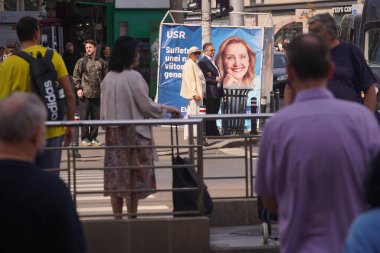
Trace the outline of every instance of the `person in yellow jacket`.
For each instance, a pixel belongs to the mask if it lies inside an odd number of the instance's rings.
[[[15,92],[31,92],[31,83],[29,63],[17,55],[10,55],[0,66],[0,100],[5,98]],[[28,53],[36,58],[39,51],[43,57],[48,49],[40,45],[41,37],[38,22],[35,18],[26,16],[19,20],[16,27],[17,34],[21,43],[21,50]],[[58,52],[54,51],[52,61],[57,74],[59,84],[63,87],[67,105],[67,120],[73,120],[75,111],[75,98],[73,93],[65,64]],[[47,136],[46,147],[52,147],[57,148],[61,147],[62,143],[66,146],[71,143],[73,136],[73,128],[51,127],[47,129]],[[61,150],[45,149],[42,153],[38,154],[36,161],[38,166],[45,169],[60,169]]]
[[[188,54],[188,59],[183,66],[182,75],[182,83],[181,87],[180,96],[181,96],[188,100],[188,105],[185,118],[188,118],[189,115],[197,115],[200,107],[203,103],[203,98],[205,97],[206,89],[206,81],[204,76],[202,72],[197,63],[199,59],[201,52],[197,47],[194,46],[189,49]],[[184,138],[186,141],[189,137],[189,132],[188,125],[185,125],[184,132]],[[194,137],[197,136],[196,132],[196,128],[194,126]]]

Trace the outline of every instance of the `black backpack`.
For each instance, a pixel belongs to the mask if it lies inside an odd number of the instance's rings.
[[[47,121],[59,121],[63,120],[65,112],[65,97],[63,88],[59,85],[56,71],[52,62],[53,53],[54,53],[52,49],[47,49],[45,56],[43,58],[41,52],[37,52],[37,58],[35,58],[29,54],[23,51],[19,51],[14,54],[20,57],[29,63],[30,67],[31,88],[32,92],[36,93],[41,99],[46,106],[48,113]]]

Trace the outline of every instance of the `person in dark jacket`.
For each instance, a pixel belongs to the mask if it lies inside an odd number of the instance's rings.
[[[106,73],[106,66],[104,60],[96,56],[96,49],[97,43],[92,40],[86,40],[84,44],[86,52],[85,56],[78,60],[75,66],[73,76],[74,82],[78,97],[80,98],[79,107],[80,105],[80,116],[82,120],[100,120],[100,84]],[[103,144],[97,140],[98,132],[98,126],[83,126],[81,129],[81,134],[82,144],[88,146],[101,146]]]
[[[2,219],[0,228],[1,234],[0,252],[74,253],[81,253],[86,252],[86,244],[83,232],[69,191],[63,181],[53,173],[42,169],[35,164],[35,157],[44,148],[46,139],[45,134],[46,130],[45,123],[47,115],[46,107],[35,93],[15,92],[8,97],[0,101],[0,159],[0,201],[1,205],[0,212]]]
[[[69,42],[65,44],[65,51],[62,56],[65,63],[66,67],[68,71],[69,76],[72,76],[73,74],[74,69],[77,62],[80,58],[80,55],[76,53],[73,43]]]
[[[224,96],[223,90],[222,79],[221,74],[218,68],[213,59],[215,53],[215,49],[212,43],[205,43],[203,46],[203,53],[204,55],[198,64],[206,80],[206,96],[204,100],[204,104],[206,107],[206,114],[218,114],[220,107],[220,99]],[[216,124],[216,120],[207,120],[206,123],[206,136],[218,136],[220,135]]]

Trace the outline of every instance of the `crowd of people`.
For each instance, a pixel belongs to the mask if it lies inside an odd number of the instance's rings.
[[[318,14],[308,20],[310,33],[298,36],[288,44],[286,51],[289,62],[287,66],[289,81],[286,92],[287,106],[267,121],[261,140],[255,187],[257,194],[262,197],[265,207],[272,212],[278,213],[281,252],[379,252],[380,247],[376,232],[379,228],[380,127],[373,114],[375,109],[375,80],[358,47],[336,40],[336,23],[329,14]],[[86,252],[86,245],[81,227],[68,190],[58,176],[62,150],[45,148],[68,146],[73,140],[73,128],[56,127],[45,129],[47,111],[39,97],[32,93],[29,63],[16,54],[10,54],[0,65],[0,166],[4,172],[0,174],[0,202],[4,204],[0,210],[0,214],[8,219],[1,226],[7,231],[5,244],[0,245],[1,251]],[[181,116],[178,108],[154,102],[149,96],[148,85],[140,73],[135,70],[140,58],[138,42],[129,36],[118,37],[112,52],[108,46],[99,47],[94,40],[86,40],[84,44],[85,55],[78,55],[72,43],[67,43],[62,58],[55,50],[51,60],[60,85],[64,90],[67,109],[67,120],[73,120],[75,112],[79,112],[83,120],[126,120],[162,118],[169,113],[173,119]],[[127,148],[107,148],[104,157],[104,195],[109,196],[115,219],[123,218],[123,206],[125,202],[129,218],[136,217],[138,202],[156,191],[154,163],[157,159],[151,127],[107,126],[105,130],[105,144],[110,147],[136,145],[134,152]],[[183,71],[180,95],[188,101],[187,115],[197,114],[201,105],[206,104],[210,113],[217,113],[223,93],[223,86],[251,83],[254,75],[255,54],[247,43],[238,37],[231,37],[223,41],[214,61],[215,49],[213,43],[204,43],[202,50],[191,46]],[[36,57],[40,54],[44,55],[50,50],[41,45],[41,37],[37,20],[31,17],[22,17],[15,28],[20,42],[18,49]],[[103,145],[98,139],[98,126],[83,126],[81,130],[82,145]],[[206,135],[219,135],[215,120],[206,123]],[[121,169],[127,165],[136,165],[144,167],[137,170]],[[129,190],[133,182],[138,190],[134,199]],[[40,169],[56,168],[55,176]],[[365,95],[363,99],[358,94],[360,89]],[[136,142],[131,144],[130,134]],[[17,239],[27,243],[14,243]],[[187,128],[184,137],[189,138]],[[371,234],[365,237],[361,231]]]

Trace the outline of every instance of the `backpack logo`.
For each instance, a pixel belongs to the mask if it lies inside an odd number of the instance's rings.
[[[57,120],[58,118],[58,104],[57,100],[58,100],[55,94],[51,79],[44,82],[45,92],[46,93],[45,98],[48,102],[46,105],[49,110],[50,113],[51,111],[51,116],[52,120]]]
[[[37,57],[36,59],[27,53],[22,51],[15,52],[15,55],[19,56],[28,62],[30,66],[31,90],[38,95],[45,105],[48,112],[48,121],[59,121],[64,118],[65,98],[63,89],[59,85],[56,71],[52,62],[53,50],[48,48],[45,55],[43,58],[40,52],[37,53]]]

